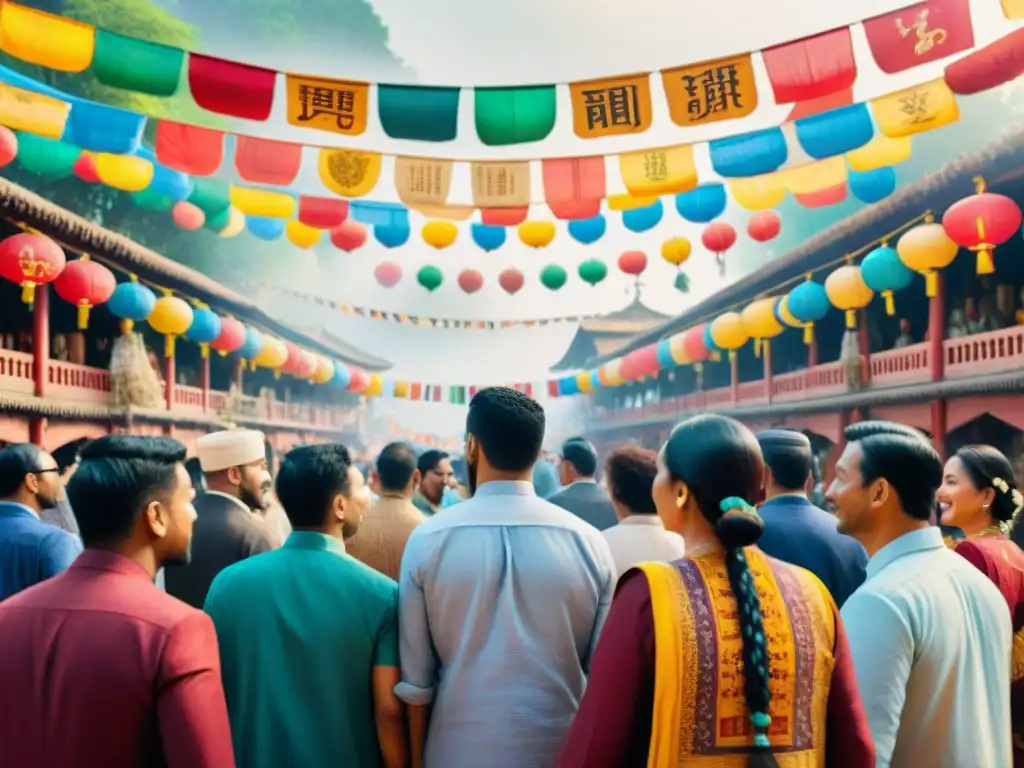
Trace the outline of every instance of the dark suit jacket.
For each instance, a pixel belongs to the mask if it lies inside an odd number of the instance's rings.
[[[759,548],[770,556],[804,568],[817,576],[830,592],[837,605],[841,607],[847,598],[863,583],[868,556],[865,550],[857,541],[838,532],[836,518],[800,496],[779,496],[766,502],[758,509],[765,522],[765,531],[758,543]]]
[[[0,763],[5,768],[74,766],[104,768],[135,768],[142,766],[177,768],[234,768],[230,728],[223,690],[217,640],[211,618],[160,591],[140,565],[112,552],[85,550],[67,571],[0,603]]]
[[[589,481],[581,481],[572,484],[547,499],[552,503],[570,512],[599,530],[605,530],[617,524],[617,517],[609,495],[603,487],[595,482]]]
[[[263,520],[230,498],[218,493],[202,493],[194,502],[198,517],[194,524],[190,563],[186,566],[169,567],[164,570],[165,585],[168,593],[196,608],[202,609],[212,580],[228,566],[254,555],[269,551],[274,548],[271,533]]]

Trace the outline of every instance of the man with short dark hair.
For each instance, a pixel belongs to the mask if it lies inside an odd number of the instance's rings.
[[[81,545],[76,537],[57,526],[42,520],[42,516],[57,506],[64,491],[58,465],[53,457],[34,444],[11,444],[0,451],[0,601],[64,571],[81,551]]]
[[[184,466],[185,446],[169,438],[112,435],[98,439],[82,450],[82,463],[67,486],[70,499],[77,511],[85,550],[66,572],[0,603],[0,766],[164,766],[176,768],[235,766],[214,628],[208,616],[159,591],[152,582],[159,568],[187,562],[195,513],[191,483]]]
[[[294,529],[282,549],[229,566],[213,582],[204,607],[215,623],[223,659],[223,675],[238,763],[249,768],[281,768],[285,766],[358,766],[362,768],[405,768],[408,754],[403,709],[393,690],[399,679],[397,620],[397,584],[346,554],[346,541],[355,534],[369,504],[369,490],[344,445],[326,444],[296,447],[284,457],[276,479],[277,495]]]
[[[614,507],[607,491],[595,481],[598,464],[598,454],[593,444],[581,437],[573,437],[563,443],[560,453],[559,479],[564,488],[549,498],[551,502],[569,511],[601,531],[615,526],[618,521]]]
[[[966,560],[945,546],[940,529],[929,524],[944,465],[922,433],[896,423],[876,421],[853,424],[845,429],[846,447],[836,466],[836,476],[826,496],[836,506],[840,532],[856,538],[870,555],[865,583],[847,600],[841,611],[880,767],[917,765],[938,768],[1012,765],[1010,703],[1012,625],[1006,601],[988,578]]]
[[[454,472],[449,454],[441,450],[431,449],[422,453],[417,462],[417,467],[420,477],[412,502],[423,514],[429,517],[439,512],[442,508],[442,504],[445,488],[454,484]]]
[[[349,555],[396,581],[399,576],[401,560],[409,537],[414,529],[427,519],[413,504],[411,499],[420,479],[415,450],[412,445],[404,442],[395,442],[386,446],[380,453],[373,473],[379,496],[363,519],[357,534],[346,542]]]
[[[608,545],[593,527],[535,495],[531,479],[544,437],[545,419],[542,406],[524,394],[507,387],[489,387],[475,394],[468,408],[465,455],[471,498],[426,521],[411,534],[402,562],[400,580],[400,622],[402,681],[395,692],[410,706],[410,733],[413,764],[431,768],[485,764],[491,768],[530,768],[553,765],[582,695],[593,649],[613,595],[615,572]]]
[[[807,495],[813,462],[812,446],[807,436],[797,431],[782,429],[771,429],[757,433],[765,464],[765,501],[758,509],[765,523],[765,529],[757,545],[768,555],[811,571],[822,581],[839,607],[864,582],[867,553],[855,539],[838,533],[836,517],[810,503]]]

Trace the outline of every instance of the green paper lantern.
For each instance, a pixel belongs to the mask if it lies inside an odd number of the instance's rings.
[[[443,281],[443,274],[437,267],[428,265],[421,268],[417,274],[417,281],[423,287],[432,292],[442,285]]]
[[[541,283],[550,290],[557,291],[565,285],[568,276],[566,270],[558,265],[549,265],[544,267],[540,274]]]
[[[138,192],[132,193],[131,197],[134,203],[141,208],[152,211],[166,212],[172,209],[174,205],[174,200],[169,196],[161,192],[149,189],[145,189]]]
[[[688,293],[690,289],[690,282],[686,274],[682,272],[680,272],[675,276],[674,287],[682,293]]]
[[[228,209],[230,205],[230,185],[226,182],[215,179],[193,177],[193,189],[187,200],[202,210],[206,214],[207,218],[216,217]]]
[[[204,225],[208,230],[219,233],[228,227],[231,221],[231,209],[230,206],[219,213],[206,216]]]
[[[606,278],[608,271],[606,264],[598,259],[590,259],[581,263],[578,268],[579,277],[585,282],[593,286],[595,286]]]
[[[81,149],[71,144],[26,133],[18,132],[18,150],[17,161],[26,172],[53,179],[65,178],[72,174],[74,166],[81,154]]]

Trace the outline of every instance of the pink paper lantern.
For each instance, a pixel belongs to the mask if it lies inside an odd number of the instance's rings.
[[[200,229],[205,222],[205,212],[197,206],[187,201],[180,201],[173,206],[172,211],[172,217],[177,226],[187,231],[195,231]]]
[[[472,294],[478,291],[483,287],[484,281],[483,276],[477,270],[471,269],[464,269],[459,275],[457,280],[458,284],[463,291],[468,294]]]
[[[403,275],[401,267],[396,263],[389,261],[384,261],[377,265],[374,271],[374,275],[378,283],[386,288],[392,288],[399,283]]]

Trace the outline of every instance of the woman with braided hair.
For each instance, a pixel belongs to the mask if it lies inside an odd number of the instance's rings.
[[[809,572],[767,557],[754,546],[764,526],[752,505],[762,494],[764,464],[757,441],[748,428],[726,417],[705,415],[679,423],[661,451],[652,495],[665,528],[683,535],[688,555],[672,563],[645,563],[623,575],[592,661],[588,686],[562,752],[559,768],[711,768],[802,768],[806,766],[874,767],[875,755],[837,608],[821,582]]]

